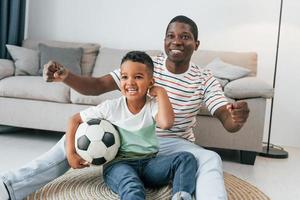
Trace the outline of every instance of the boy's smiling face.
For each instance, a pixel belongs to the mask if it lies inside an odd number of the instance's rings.
[[[152,75],[150,71],[145,64],[128,60],[124,62],[121,66],[121,91],[124,96],[129,100],[139,101],[140,100],[145,101],[148,88],[154,84],[154,80]]]

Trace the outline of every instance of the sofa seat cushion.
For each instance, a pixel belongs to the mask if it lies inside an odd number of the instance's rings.
[[[38,76],[13,76],[15,77],[10,77],[0,80],[0,96],[6,97],[10,97],[26,99],[38,100],[65,103],[70,103],[70,88],[64,84],[58,83],[48,83],[44,81],[42,77]]]
[[[81,65],[80,63],[82,75],[91,75],[96,59],[97,56],[99,51],[100,45],[95,43],[80,43],[68,42],[56,41],[42,40],[26,39],[25,41],[24,39],[22,46],[28,48],[36,50],[38,50],[38,45],[41,43],[54,47],[67,48],[82,48],[83,52],[81,60]]]
[[[97,105],[106,100],[111,99],[117,98],[121,96],[121,92],[119,91],[114,91],[102,94],[102,95],[95,96],[91,96],[83,95],[72,89],[70,91],[70,99],[72,103],[76,104],[93,105]]]

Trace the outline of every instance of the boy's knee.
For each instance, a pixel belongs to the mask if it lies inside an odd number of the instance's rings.
[[[197,165],[197,161],[195,157],[192,153],[188,152],[182,152],[181,156],[184,160],[188,162],[188,163],[195,164]]]
[[[178,156],[177,157],[178,164],[186,166],[194,167],[197,168],[198,166],[198,165],[197,161],[195,157],[192,153],[188,152],[180,152]]]

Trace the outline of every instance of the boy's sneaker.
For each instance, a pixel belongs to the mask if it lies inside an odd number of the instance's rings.
[[[172,198],[172,200],[192,200],[192,197],[189,193],[182,191],[175,193]]]
[[[9,195],[5,185],[4,184],[0,179],[0,199],[3,200],[9,200]]]

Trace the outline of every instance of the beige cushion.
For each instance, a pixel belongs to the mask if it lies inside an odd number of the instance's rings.
[[[224,88],[225,95],[231,98],[236,99],[256,98],[258,97],[269,98],[273,97],[273,93],[274,91],[271,85],[270,85],[265,82],[254,77],[247,77],[239,79],[238,79],[231,82],[227,84]]]
[[[256,75],[257,67],[257,54],[254,52],[231,52],[215,51],[199,50],[195,52],[194,53],[192,57],[192,61],[199,66],[205,67],[207,64],[211,62],[214,58],[218,57],[224,61],[224,62],[243,67],[252,71],[251,75]]]
[[[39,40],[27,39],[23,41],[23,45],[21,46],[28,48],[38,50],[38,44],[41,43],[45,44],[49,46],[65,48],[81,48],[83,49],[83,53],[81,61],[81,66],[82,74],[85,75],[91,75],[98,53],[100,46],[99,44],[93,43],[77,43],[69,42],[53,41]]]
[[[14,74],[14,64],[12,60],[4,59],[0,59],[0,80],[6,77],[11,76]]]
[[[9,77],[4,79],[0,81],[0,96],[8,97],[12,97],[24,99],[31,99],[36,100],[49,101],[65,103],[70,103],[70,91],[69,87],[64,84],[58,83],[48,83],[44,81],[42,77],[38,76],[15,76]]]
[[[7,49],[14,61],[15,69],[15,74],[16,76],[21,75],[38,75],[39,65],[39,53],[37,50],[33,50],[28,48],[21,47],[13,45],[6,45]]]
[[[126,53],[130,51],[131,50],[123,50],[119,49],[109,48],[103,47],[105,48],[101,48],[95,64],[94,70],[93,71],[92,76],[96,77],[108,74],[115,69],[119,68],[120,66],[121,60],[125,55]],[[145,51],[148,55],[152,56],[156,56],[162,53],[161,51],[157,50],[147,50]]]
[[[223,61],[218,57],[217,57],[206,66],[206,68],[210,69],[215,77],[222,79],[233,80],[241,78],[246,76],[250,74],[251,72],[250,70],[239,66],[227,63]]]
[[[121,96],[121,92],[116,90],[117,91],[114,91],[102,94],[102,95],[95,96],[91,96],[83,95],[72,89],[71,90],[70,95],[70,99],[72,103],[78,104],[91,105],[97,105],[104,101],[108,99],[112,99],[117,98]]]

